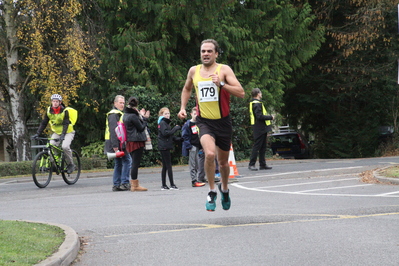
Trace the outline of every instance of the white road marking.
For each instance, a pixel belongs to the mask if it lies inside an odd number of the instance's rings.
[[[388,195],[399,194],[399,191],[396,191],[388,193],[379,194],[376,196],[387,196]]]
[[[296,192],[299,193],[305,193],[315,191],[331,190],[336,189],[343,189],[355,187],[358,187],[369,186],[373,184],[365,184],[363,185],[357,185],[349,186],[333,187],[325,188],[315,189],[299,191]]]
[[[338,179],[309,182],[296,183],[292,183],[279,185],[249,188],[244,185],[249,184],[253,184],[257,182],[255,181],[234,183],[230,185],[240,188],[253,191],[274,193],[303,195],[322,196],[361,197],[399,197],[399,191],[392,192],[379,194],[352,194],[344,193],[340,194],[332,193],[313,193],[316,191],[321,191],[339,189],[343,189],[359,187],[373,186],[375,184],[369,184],[351,185],[345,186],[324,188],[304,190],[300,191],[291,191],[273,190],[273,188],[292,187],[308,185],[339,182],[355,180],[359,180],[359,178],[342,178]],[[268,177],[274,177],[286,175],[309,173],[325,172],[329,171],[351,169],[358,169],[363,167],[361,166],[357,166],[355,167],[333,168],[314,170],[297,171],[271,174],[251,176],[245,177],[246,180],[253,178]],[[337,176],[354,175],[352,174],[344,174],[340,175],[331,175],[333,176]]]
[[[263,189],[266,188],[282,187],[295,186],[305,185],[314,184],[329,183],[333,182],[330,180],[328,180],[326,181],[309,182],[301,183],[296,183],[280,185],[273,186],[259,187],[257,187]],[[333,180],[334,183],[336,181],[358,180],[358,178],[345,178],[347,179],[343,179]]]
[[[295,191],[285,191],[271,190],[267,190],[255,188],[250,188],[243,186],[242,185],[238,183],[231,184],[231,185],[242,189],[260,192],[274,193],[283,194],[293,194],[297,195],[316,196],[329,196],[350,197],[390,197],[399,198],[399,195],[395,195],[375,194],[377,195],[369,194],[343,194],[323,193],[307,193]],[[338,181],[340,180],[336,180],[334,181]]]
[[[315,170],[296,171],[291,172],[277,173],[262,175],[258,175],[245,177],[246,179],[250,178],[265,177],[269,177],[287,175],[296,174],[309,173],[313,173],[331,171],[336,170],[351,169],[355,169],[362,168],[362,166],[358,166],[354,167],[336,168],[323,169]]]

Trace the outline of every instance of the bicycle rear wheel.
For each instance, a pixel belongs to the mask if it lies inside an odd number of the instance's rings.
[[[73,172],[68,174],[67,170],[68,166],[68,165],[65,159],[65,155],[63,156],[62,165],[62,177],[66,184],[67,183],[69,185],[75,184],[78,180],[80,176],[81,169],[81,165],[80,158],[77,152],[73,150],[72,151],[72,157],[74,166],[74,170]]]
[[[52,163],[51,163],[49,154],[45,151],[41,151],[43,152],[38,153],[35,158],[33,162],[32,169],[32,174],[33,180],[37,187],[41,188],[45,188],[49,183],[51,179],[52,175]]]

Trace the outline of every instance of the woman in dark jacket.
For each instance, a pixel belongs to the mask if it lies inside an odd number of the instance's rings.
[[[138,110],[137,108],[138,104],[138,100],[134,97],[130,97],[128,101],[127,105],[124,111],[123,120],[126,128],[127,134],[127,140],[126,149],[130,154],[132,158],[131,177],[131,191],[147,191],[147,188],[142,187],[139,185],[138,174],[138,170],[145,145],[145,141],[147,140],[145,130],[147,126],[147,119],[149,116],[149,112],[144,109]]]
[[[158,148],[160,151],[162,159],[162,171],[161,175],[162,181],[162,190],[166,190],[173,189],[178,190],[177,186],[174,184],[172,166],[172,162],[170,150],[172,150],[174,146],[174,141],[177,136],[173,136],[181,127],[177,125],[172,129],[169,124],[171,123],[170,116],[170,112],[168,108],[164,107],[159,110],[158,129]],[[170,189],[166,184],[166,172],[168,172],[169,179],[170,183]]]

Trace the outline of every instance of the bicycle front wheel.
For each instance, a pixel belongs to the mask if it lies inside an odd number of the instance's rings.
[[[33,162],[32,169],[32,174],[33,180],[37,187],[41,188],[45,188],[49,183],[51,179],[52,175],[52,163],[51,163],[49,154],[45,151],[41,151],[43,152],[38,153],[35,158]]]
[[[75,184],[78,180],[80,176],[81,169],[81,165],[80,158],[77,152],[73,150],[72,151],[72,155],[73,163],[74,167],[72,172],[68,173],[68,165],[65,159],[65,155],[62,157],[64,157],[62,163],[62,177],[66,184],[67,183],[69,185]]]

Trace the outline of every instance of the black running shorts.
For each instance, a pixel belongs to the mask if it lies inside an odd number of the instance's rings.
[[[232,136],[232,122],[230,116],[225,117],[220,119],[208,119],[197,116],[197,125],[199,129],[199,133],[200,139],[204,135],[208,134],[215,139],[215,143],[221,150],[226,151],[230,151],[231,142]]]

